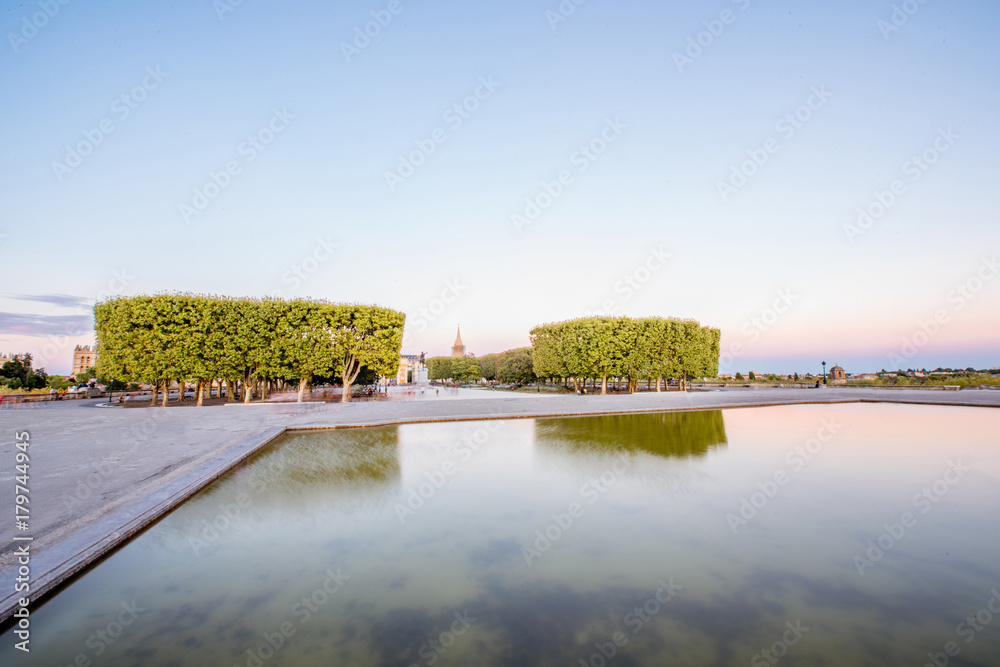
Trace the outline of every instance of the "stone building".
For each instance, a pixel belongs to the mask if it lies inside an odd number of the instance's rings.
[[[423,360],[424,354],[419,355],[401,355],[399,366],[396,377],[396,384],[400,385],[410,383],[425,383],[428,379],[428,370]]]
[[[462,357],[466,355],[466,348],[461,338],[460,330],[460,326],[458,327],[457,336],[454,344],[452,347],[452,357]]]
[[[84,346],[77,345],[74,349],[73,366],[72,374],[76,375],[95,365],[97,356],[96,345],[93,350],[90,345]]]
[[[844,369],[838,365],[834,365],[830,370],[829,376],[831,381],[837,383],[846,383],[846,375]]]

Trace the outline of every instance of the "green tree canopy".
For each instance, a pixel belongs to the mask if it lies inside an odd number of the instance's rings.
[[[575,384],[578,379],[602,378],[602,394],[607,392],[607,379],[611,377],[626,378],[634,392],[637,379],[656,379],[658,389],[662,378],[682,378],[717,375],[718,369],[720,333],[718,329],[700,326],[696,321],[660,318],[592,317],[542,325],[531,330],[534,372],[540,377],[553,378],[572,377]]]
[[[394,375],[398,366],[405,314],[377,306],[299,300],[259,299],[167,294],[116,298],[94,305],[99,350],[97,376],[127,382],[148,382],[165,388],[170,381],[225,379],[231,383],[242,381],[245,400],[249,400],[253,386],[266,380],[299,381],[300,394],[314,377],[339,376],[345,385],[342,401],[350,400],[349,388],[365,367],[378,374]]]

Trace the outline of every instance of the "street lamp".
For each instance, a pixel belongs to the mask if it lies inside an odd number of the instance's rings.
[[[825,361],[822,361],[823,371],[823,384],[826,385],[827,383],[826,373],[825,369],[826,363]]]

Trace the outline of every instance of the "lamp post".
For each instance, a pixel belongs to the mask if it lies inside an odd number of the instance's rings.
[[[823,384],[825,385],[827,384],[826,369],[825,371],[826,362],[822,360],[823,372]]]

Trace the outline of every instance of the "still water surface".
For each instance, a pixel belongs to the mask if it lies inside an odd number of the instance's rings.
[[[646,415],[433,424],[319,432],[286,437],[191,500],[33,613],[31,656],[14,651],[11,632],[0,637],[2,665],[377,665],[924,665],[932,653],[954,665],[1000,665],[1000,411],[974,408],[854,404],[830,406],[796,406]]]

